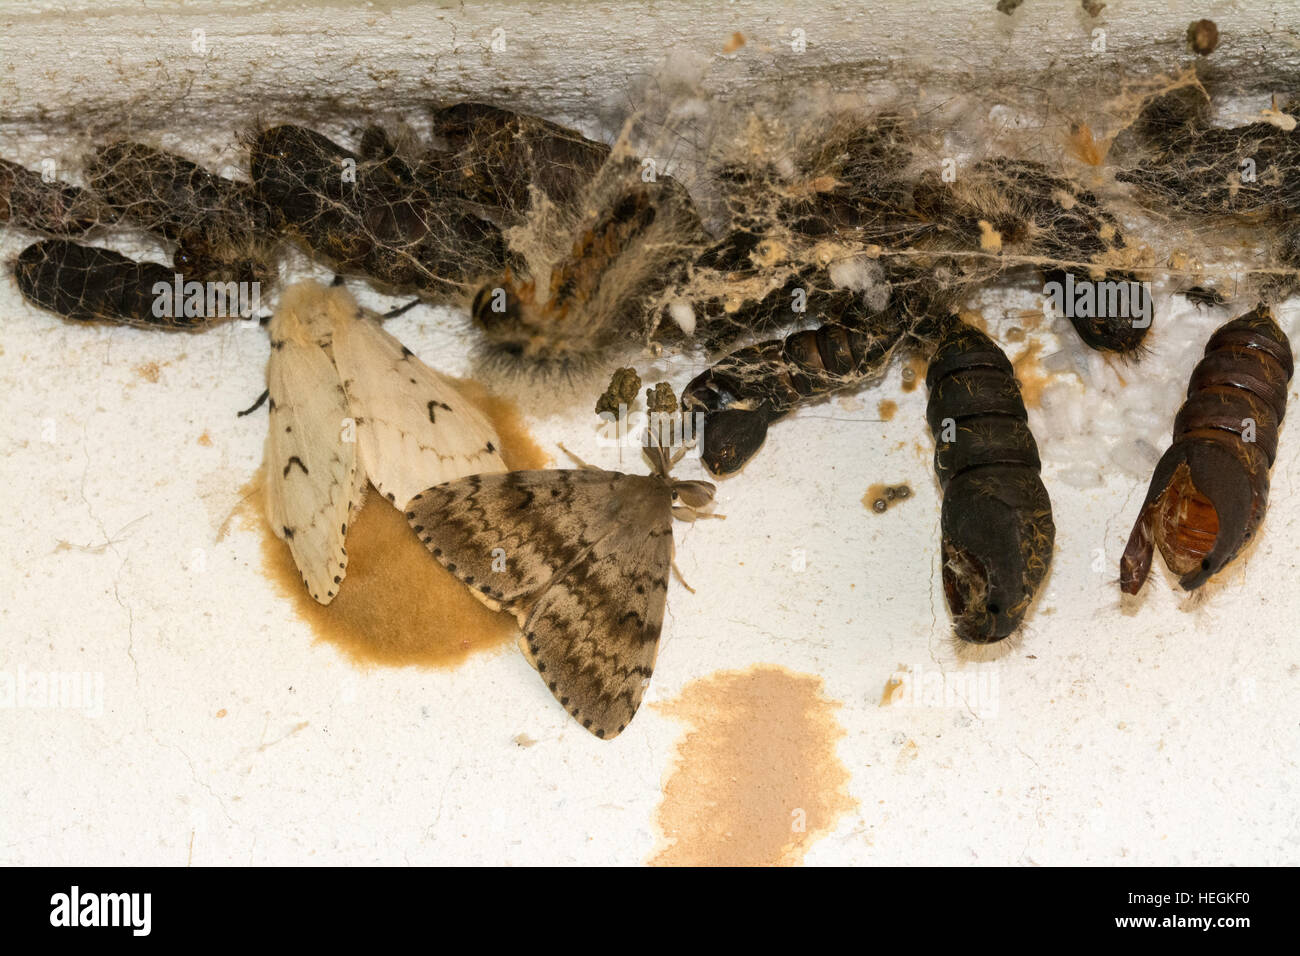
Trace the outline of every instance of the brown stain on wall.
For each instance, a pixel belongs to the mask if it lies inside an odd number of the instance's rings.
[[[159,363],[155,361],[138,364],[132,369],[138,377],[143,380],[150,383],[156,383],[160,380],[161,367]]]
[[[879,703],[879,707],[886,707],[902,697],[904,682],[902,678],[892,677],[885,683]]]
[[[1027,408],[1039,407],[1044,389],[1053,376],[1043,368],[1041,361],[1042,341],[1031,341],[1012,363],[1015,377],[1020,386],[1022,398]]]
[[[743,671],[719,672],[690,683],[677,699],[655,704],[655,708],[690,727],[678,743],[675,762],[655,818],[661,844],[649,863],[664,866],[760,866],[801,864],[806,851],[856,805],[846,791],[850,776],[835,750],[845,732],[834,713],[840,705],[824,696],[822,679],[771,665],[759,665]]]
[[[917,386],[925,381],[928,363],[924,357],[918,356],[910,356],[905,362],[902,369],[902,391],[909,392],[915,390]]]
[[[897,403],[891,400],[881,400],[878,404],[878,412],[882,421],[888,422],[892,420],[897,411],[898,407]]]
[[[911,498],[915,494],[906,482],[895,485],[891,485],[883,482],[871,484],[861,499],[862,506],[871,512],[879,514]],[[878,511],[875,504],[879,501],[885,501],[884,511]],[[893,490],[893,496],[889,493]]]
[[[456,667],[472,654],[505,646],[517,636],[517,622],[511,614],[494,612],[483,606],[463,584],[434,560],[409,527],[403,513],[372,490],[360,512],[349,525],[347,534],[348,568],[338,594],[329,605],[318,605],[307,593],[287,545],[273,533],[265,519],[265,503],[260,476],[249,486],[245,506],[261,531],[263,571],[319,637],[344,651],[355,663],[406,666]],[[512,403],[493,396],[474,382],[462,381],[457,384],[463,395],[486,412],[502,441],[502,455],[511,471],[544,467],[550,459],[533,441]]]

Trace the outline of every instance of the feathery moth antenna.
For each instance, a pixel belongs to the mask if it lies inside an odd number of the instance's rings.
[[[108,220],[107,212],[92,193],[84,189],[57,181],[49,182],[42,174],[6,160],[0,159],[0,222],[7,222],[17,228],[58,236],[69,236],[81,234]]]
[[[1289,341],[1264,305],[1223,325],[1211,336],[1188,384],[1187,397],[1174,422],[1173,443],[1157,464],[1147,494],[1121,560],[1120,587],[1125,594],[1138,594],[1147,578],[1156,547],[1185,590],[1195,590],[1234,559],[1257,530],[1266,512],[1270,478],[1294,365]]]
[[[956,634],[963,641],[981,645],[1005,639],[1019,627],[1050,567],[1055,533],[1050,500],[1039,475],[1040,461],[1018,385],[1006,355],[987,335],[954,318],[931,359],[926,379],[930,391],[926,416],[936,441],[934,468],[942,488],[942,579]]]

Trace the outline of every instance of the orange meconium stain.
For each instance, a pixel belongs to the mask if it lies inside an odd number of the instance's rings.
[[[258,477],[256,493],[248,497],[262,530],[263,570],[319,636],[337,646],[358,663],[455,667],[473,653],[503,646],[518,635],[514,616],[489,610],[431,556],[412,531],[402,513],[371,489],[364,505],[347,529],[348,567],[338,594],[328,606],[319,605],[307,594],[287,545],[272,532],[265,519],[264,495]],[[532,440],[512,403],[492,396],[474,382],[460,381],[459,390],[489,415],[502,441],[502,454],[510,470],[541,468],[549,458]]]
[[[849,773],[836,754],[836,745],[845,732],[834,714],[839,704],[824,697],[822,679],[769,665],[761,665],[742,671],[720,672],[690,683],[677,699],[653,706],[691,727],[677,745],[675,765],[664,789],[656,820],[662,845],[650,861],[654,865],[720,866],[795,865],[819,837],[833,830],[840,817],[856,805],[847,792]]]

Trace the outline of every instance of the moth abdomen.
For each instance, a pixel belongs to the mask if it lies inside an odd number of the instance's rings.
[[[1020,626],[1050,566],[1055,531],[1049,497],[1039,475],[1040,458],[1012,367],[1002,350],[985,334],[956,320],[942,336],[929,366],[927,419],[936,441],[934,465],[943,493],[941,524],[944,591],[958,637],[969,643],[986,644],[1007,638]]]
[[[1271,467],[1275,459],[1280,427],[1284,417],[1288,386],[1294,370],[1289,342],[1266,306],[1262,306],[1224,325],[1212,335],[1189,381],[1188,396],[1175,419],[1172,444],[1157,464],[1150,487],[1121,559],[1120,585],[1124,593],[1137,594],[1147,578],[1156,548],[1185,590],[1195,590],[1235,558],[1254,535],[1266,512]]]
[[[74,321],[99,321],[151,328],[195,330],[207,327],[211,319],[238,316],[238,304],[229,302],[223,291],[217,308],[210,308],[206,297],[187,310],[183,294],[178,302],[173,290],[185,279],[166,266],[151,262],[137,262],[110,249],[82,245],[63,239],[47,239],[24,248],[15,262],[14,271],[19,290],[30,303]]]

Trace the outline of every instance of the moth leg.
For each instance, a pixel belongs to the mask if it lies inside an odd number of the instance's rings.
[[[401,315],[408,311],[420,303],[420,299],[416,298],[401,306],[392,309],[382,314],[382,319],[390,319]]]
[[[265,403],[269,396],[269,389],[264,389],[254,404],[244,410],[237,413],[237,417],[244,417],[249,415],[257,410]]]
[[[727,515],[702,511],[692,507],[684,505],[675,505],[671,507],[673,515],[680,520],[692,522],[699,519],[706,518],[726,519]]]
[[[557,442],[558,447],[583,470],[588,470],[603,471],[604,469],[591,465],[567,449],[563,443]]]
[[[675,575],[679,581],[690,593],[694,594],[696,591],[685,579],[677,565],[674,557],[671,561],[671,567]]]

